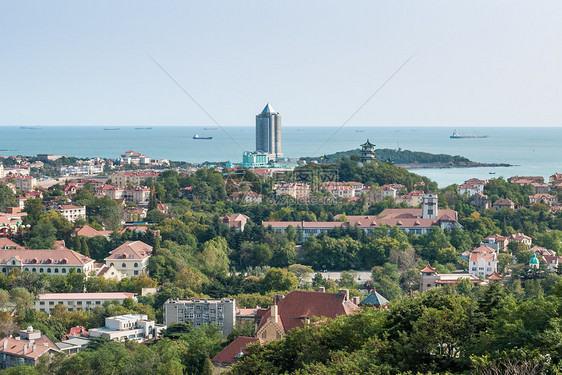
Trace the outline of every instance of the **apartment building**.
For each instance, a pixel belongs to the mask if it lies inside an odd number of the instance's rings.
[[[180,323],[189,322],[195,327],[210,324],[217,324],[222,330],[223,336],[227,336],[233,329],[235,325],[235,321],[236,303],[234,299],[223,299],[219,300],[201,299],[182,300],[174,299],[170,299],[164,304],[163,308],[164,324],[169,325],[172,323]]]
[[[62,305],[69,311],[79,311],[77,310],[87,311],[97,307],[101,307],[106,302],[122,304],[126,298],[135,298],[135,293],[119,292],[107,292],[105,293],[46,293],[37,295],[35,303],[35,310],[44,312],[49,314],[54,310],[57,305]]]

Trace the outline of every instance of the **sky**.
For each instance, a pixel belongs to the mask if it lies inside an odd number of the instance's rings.
[[[89,126],[211,126],[215,123],[152,61],[151,56],[222,126],[254,125],[256,116],[268,102],[283,116],[283,126],[341,126],[387,79],[394,77],[348,121],[349,126],[444,126],[452,128],[491,126],[560,126],[562,122],[562,21],[562,0],[521,1],[517,0],[331,1],[280,0],[232,1],[165,1],[120,0],[94,1],[0,1],[0,126]],[[395,73],[411,57],[408,63]]]

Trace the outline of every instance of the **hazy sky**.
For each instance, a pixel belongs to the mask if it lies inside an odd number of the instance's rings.
[[[562,122],[562,0],[516,1],[512,0],[428,1],[306,1],[302,0],[254,1],[28,1],[0,1],[0,125],[212,125],[211,121],[146,55],[152,55],[222,126],[253,125],[257,113],[269,102],[282,114],[284,126],[341,125],[410,55],[416,55],[351,121],[348,125],[413,126],[559,126]]]

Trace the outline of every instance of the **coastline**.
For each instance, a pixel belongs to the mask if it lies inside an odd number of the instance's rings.
[[[464,163],[416,163],[394,164],[397,166],[401,167],[405,169],[420,169],[433,168],[437,169],[452,168],[468,168],[489,167],[493,168],[498,167],[512,167],[516,165],[505,163],[491,163],[469,162]]]

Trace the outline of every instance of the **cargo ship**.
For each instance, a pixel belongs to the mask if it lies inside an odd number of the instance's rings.
[[[196,133],[193,137],[193,139],[205,140],[209,140],[213,139],[212,135],[211,137],[202,137],[197,134]]]
[[[488,135],[460,135],[456,129],[450,137],[451,139],[468,138],[488,138]]]

